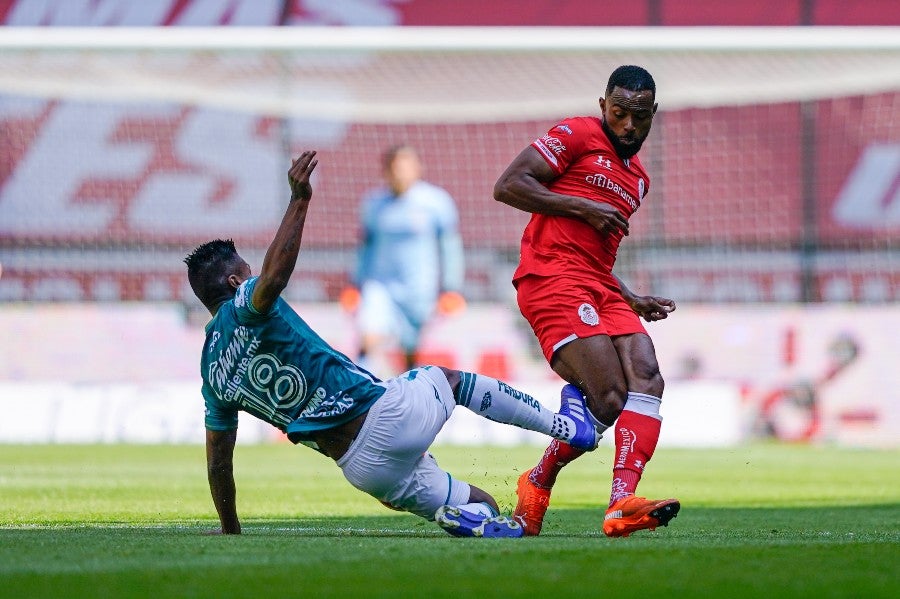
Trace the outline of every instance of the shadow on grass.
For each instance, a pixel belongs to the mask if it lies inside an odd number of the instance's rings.
[[[692,508],[686,505],[669,526],[650,531],[635,533],[631,538],[647,537],[695,540],[737,539],[763,541],[809,541],[845,537],[849,541],[900,541],[900,504],[884,504],[855,507],[829,506],[781,508]],[[416,537],[447,536],[435,524],[409,515],[387,515],[383,516],[252,519],[244,522],[245,534],[256,535],[274,534],[304,537]],[[551,509],[546,516],[540,538],[605,538],[601,530],[602,511],[594,509]]]
[[[700,540],[704,539],[741,538],[749,540],[814,539],[835,535],[844,535],[858,540],[900,540],[900,503],[862,506],[830,506],[775,508],[724,508],[683,506],[679,514],[669,525],[656,530],[636,533],[631,538],[647,537]],[[436,524],[411,515],[390,513],[386,515],[298,517],[246,518],[242,522],[245,536],[285,536],[319,538],[352,537],[448,537]],[[203,521],[166,521],[135,523],[113,522],[75,522],[68,524],[0,526],[0,533],[7,539],[37,537],[64,532],[72,536],[138,532],[143,534],[190,535],[208,532],[216,526],[213,520]],[[603,513],[598,509],[555,509],[551,507],[546,516],[540,538],[585,538],[604,537],[601,530]]]

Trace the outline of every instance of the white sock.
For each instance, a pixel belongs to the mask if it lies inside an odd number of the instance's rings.
[[[559,417],[529,395],[510,386],[503,382],[488,376],[461,371],[461,380],[455,397],[456,403],[487,419],[513,425],[559,438],[551,433],[563,434],[567,425],[574,435],[574,423],[568,417]],[[562,424],[559,419],[568,421]]]
[[[634,392],[628,392],[626,402],[624,409],[651,417],[656,419],[662,422],[662,417],[660,414],[661,398],[651,395]]]

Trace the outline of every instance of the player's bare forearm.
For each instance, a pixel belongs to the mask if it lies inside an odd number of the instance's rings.
[[[582,220],[601,233],[610,233],[621,230],[624,235],[628,235],[628,219],[612,205],[576,196],[560,194],[551,191],[545,186],[555,178],[556,174],[533,147],[529,146],[519,154],[499,178],[494,187],[494,198],[498,201],[527,212],[553,216],[563,216]]]
[[[253,300],[254,307],[261,313],[266,313],[287,285],[296,265],[309,204],[307,201],[292,200],[278,229],[275,236],[266,253],[258,282],[254,291]]]
[[[207,474],[212,498],[220,520],[222,534],[241,534],[241,528],[236,509],[236,488],[233,476],[233,455],[236,438],[236,431],[206,431]]]
[[[494,185],[494,198],[498,201],[529,213],[533,213],[562,216],[577,216],[579,204],[589,200],[559,194],[549,191],[545,185],[556,176],[536,151],[529,146],[513,161]]]
[[[618,283],[623,297],[630,305],[632,300],[637,297],[624,282],[620,277],[613,273],[613,277],[614,277]]]
[[[667,318],[669,314],[676,309],[676,305],[674,301],[670,299],[656,296],[644,296],[638,295],[631,291],[617,275],[613,274],[620,287],[621,292],[624,299],[637,314],[649,322],[661,320]]]
[[[290,202],[273,240],[266,253],[252,300],[255,309],[263,313],[267,312],[287,285],[296,265],[312,191],[309,179],[317,164],[314,151],[307,151],[294,161],[288,175],[292,193]]]

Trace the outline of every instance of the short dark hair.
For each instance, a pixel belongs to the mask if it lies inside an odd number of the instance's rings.
[[[239,256],[235,247],[233,240],[216,239],[205,243],[194,249],[184,260],[188,270],[188,277],[191,287],[195,294],[207,308],[213,307],[211,304],[230,294],[230,287],[228,283],[229,267]]]
[[[647,70],[639,66],[631,65],[624,65],[615,69],[610,76],[606,89],[607,97],[615,87],[618,87],[632,91],[639,91],[648,90],[652,92],[655,99],[656,88],[654,79]]]

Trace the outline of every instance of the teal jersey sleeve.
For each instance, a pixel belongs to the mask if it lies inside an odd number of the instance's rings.
[[[265,315],[255,310],[251,300],[258,278],[253,276],[238,288],[234,299],[223,304],[207,327],[201,366],[206,413],[206,426],[211,430],[233,430],[237,425],[237,411],[244,411],[288,433],[293,442],[307,441],[310,433],[338,426],[365,412],[385,392],[382,382],[329,345],[280,297]]]

